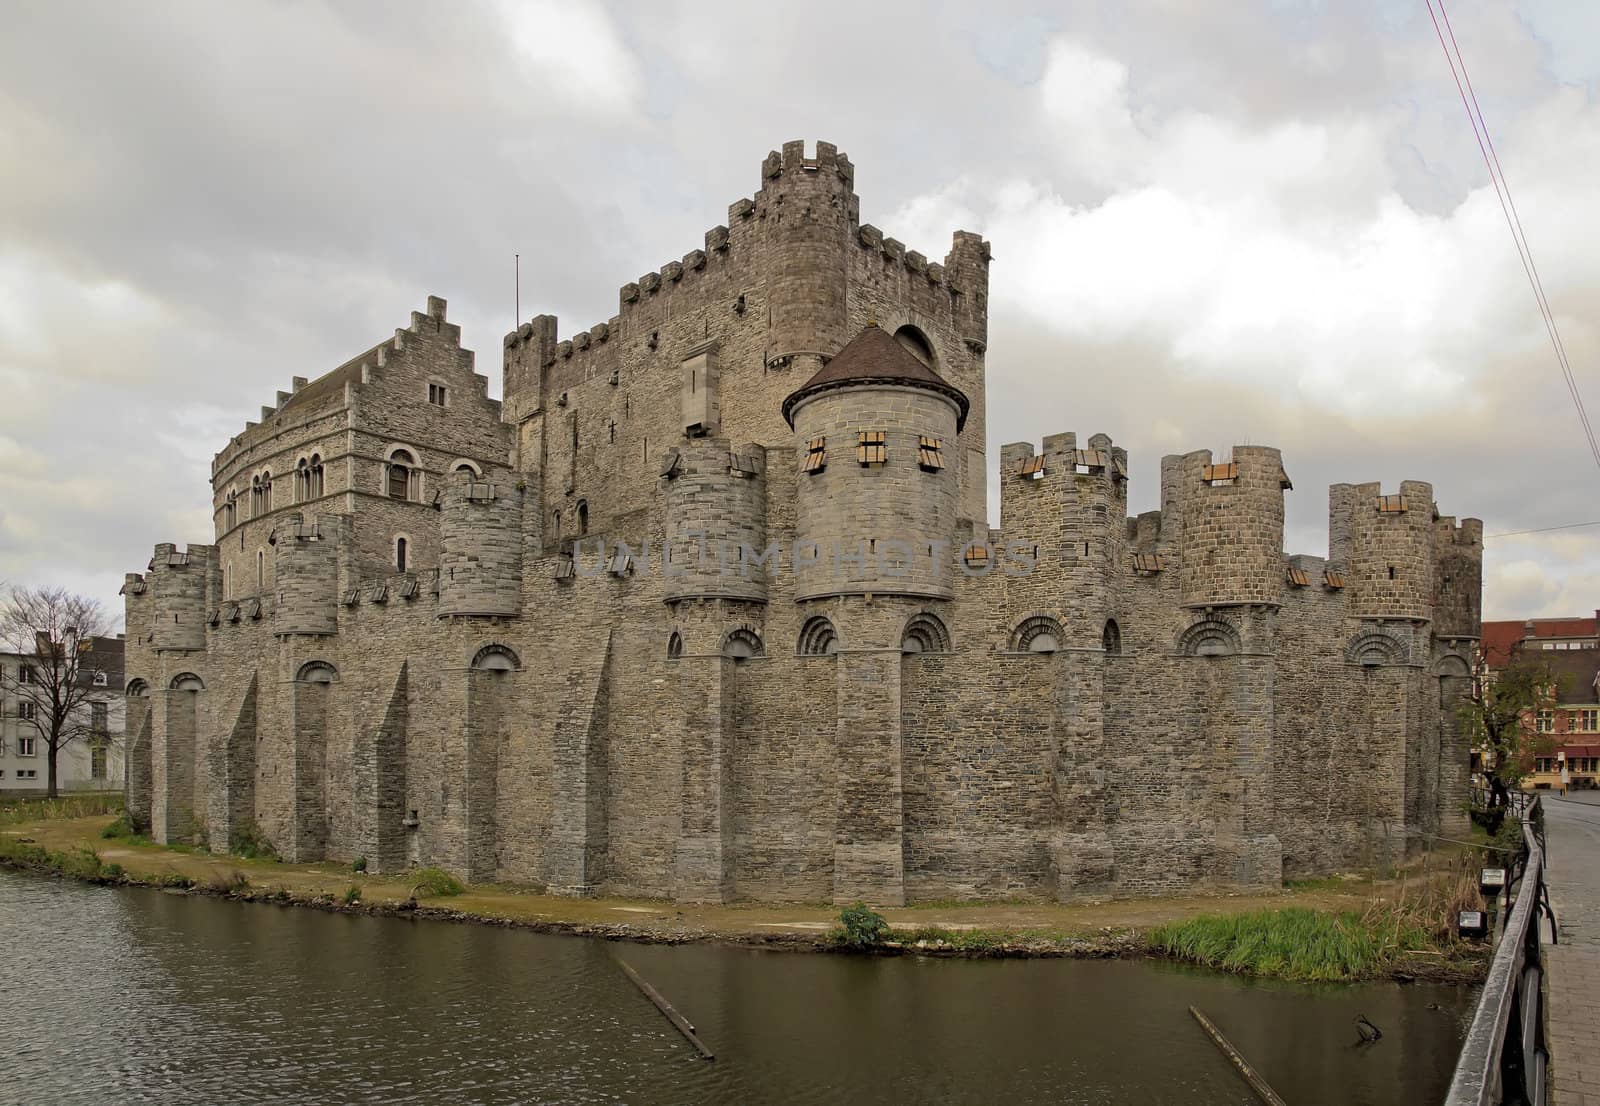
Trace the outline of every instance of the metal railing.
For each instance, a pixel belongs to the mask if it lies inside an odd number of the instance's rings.
[[[1548,915],[1553,943],[1557,931],[1545,881],[1543,805],[1537,796],[1514,794],[1510,810],[1521,819],[1523,850],[1508,862],[1501,933],[1479,1003],[1454,1073],[1445,1106],[1545,1106],[1547,1053],[1541,995],[1542,976],[1540,911]]]

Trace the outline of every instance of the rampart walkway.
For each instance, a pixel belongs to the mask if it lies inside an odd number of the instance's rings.
[[[1551,1100],[1554,1106],[1600,1106],[1600,794],[1575,793],[1563,798],[1553,792],[1544,792],[1548,875],[1551,899],[1560,925],[1559,944],[1546,946],[1549,996],[1548,1035],[1551,1058]]]

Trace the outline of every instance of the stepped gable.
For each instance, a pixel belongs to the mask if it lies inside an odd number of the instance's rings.
[[[941,378],[913,355],[896,339],[874,323],[870,323],[822,368],[784,401],[781,412],[793,428],[792,410],[804,399],[823,391],[866,384],[890,384],[920,387],[939,392],[953,400],[958,407],[957,432],[962,429],[970,406],[968,396]]]

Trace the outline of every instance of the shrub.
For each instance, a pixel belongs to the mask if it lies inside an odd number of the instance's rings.
[[[160,878],[159,885],[167,888],[188,889],[195,886],[195,881],[190,877],[177,873],[168,873]]]
[[[362,892],[360,886],[352,885],[347,888],[342,897],[343,904],[347,906],[353,906],[360,903],[362,896]]]
[[[278,860],[278,854],[273,844],[260,831],[254,822],[244,821],[230,832],[228,851],[234,855],[248,859],[257,859]]]
[[[135,833],[126,812],[101,830],[100,837],[104,839],[114,839],[130,837]]]
[[[840,914],[841,936],[843,943],[855,948],[873,947],[881,942],[890,927],[887,919],[859,901],[844,909]]]
[[[460,881],[443,869],[435,867],[416,868],[412,873],[413,885],[413,895],[419,897],[430,896],[451,896],[460,894],[465,890]]]
[[[250,886],[249,881],[243,872],[236,871],[225,873],[218,873],[213,875],[208,885],[212,891],[222,894],[233,895],[242,894],[248,890]]]
[[[108,879],[119,880],[124,876],[125,872],[122,866],[116,862],[105,865],[104,874]]]
[[[357,856],[352,863],[352,871],[358,873],[363,873],[367,871],[368,863],[366,856]]]

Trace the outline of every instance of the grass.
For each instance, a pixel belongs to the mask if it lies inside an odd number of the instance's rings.
[[[1348,911],[1335,913],[1294,907],[1229,916],[1208,915],[1160,927],[1150,934],[1150,945],[1169,955],[1222,971],[1305,981],[1343,981],[1372,978],[1386,973],[1404,953],[1428,949],[1434,944],[1431,930],[1414,919],[1389,916],[1390,911]]]
[[[63,796],[55,799],[39,798],[0,799],[0,826],[50,819],[74,818],[123,813],[123,795],[114,792]]]

